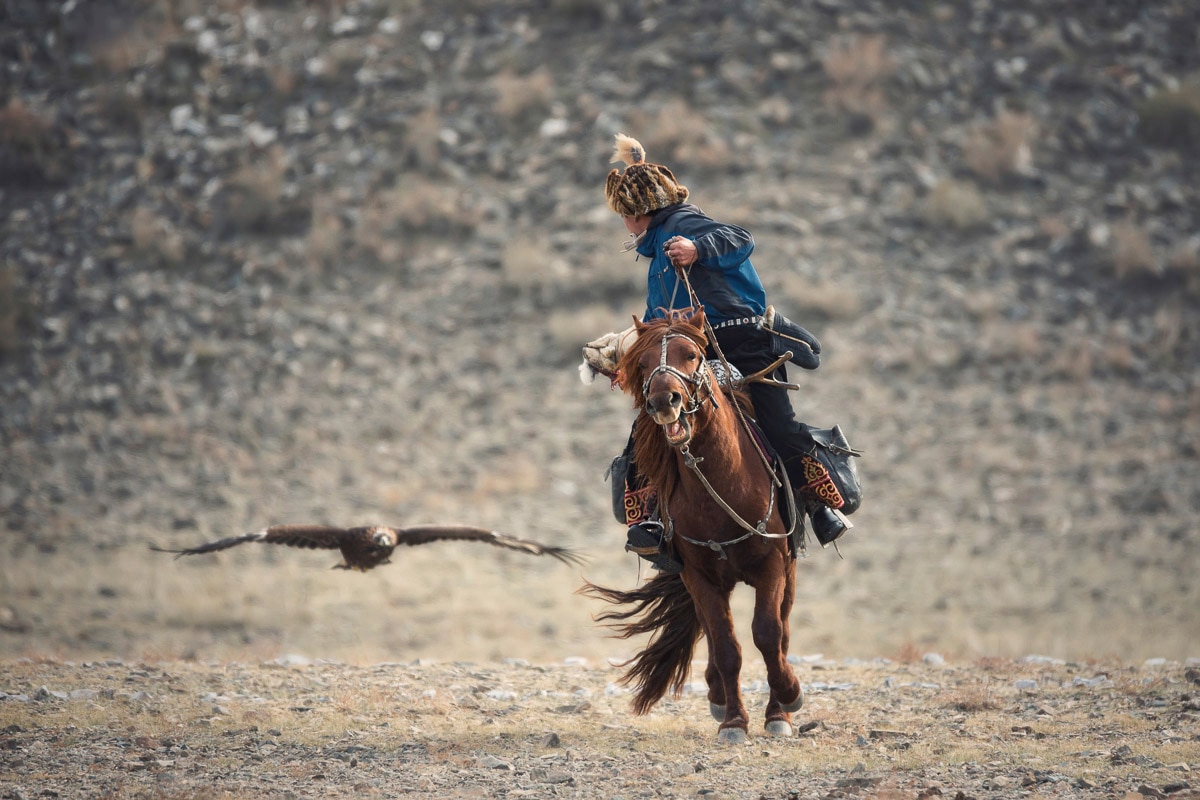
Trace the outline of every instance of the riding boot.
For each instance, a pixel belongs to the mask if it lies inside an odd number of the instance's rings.
[[[823,548],[828,546],[854,527],[852,522],[840,511],[824,505],[813,505],[809,512],[814,533]]]
[[[665,573],[676,574],[682,571],[683,565],[673,555],[668,552],[665,546],[663,525],[658,520],[645,520],[629,525],[627,533],[626,551],[633,552],[649,562],[657,569]]]

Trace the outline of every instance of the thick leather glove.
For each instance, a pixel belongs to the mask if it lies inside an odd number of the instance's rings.
[[[768,306],[762,326],[772,334],[772,351],[779,355],[788,351],[792,352],[792,362],[805,369],[812,370],[819,367],[821,347],[819,340],[811,333],[785,316],[776,312],[773,306]]]

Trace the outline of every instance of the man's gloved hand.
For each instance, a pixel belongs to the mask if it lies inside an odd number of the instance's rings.
[[[763,324],[781,343],[785,348],[793,353],[792,361],[802,368],[811,370],[819,367],[821,347],[819,340],[811,333],[782,314],[777,313],[772,305],[767,307]]]
[[[633,326],[619,333],[608,333],[584,345],[582,352],[584,360],[579,369],[582,382],[588,384],[593,382],[597,374],[602,374],[611,380],[615,380],[617,373],[617,365],[622,355],[637,338],[636,328]]]

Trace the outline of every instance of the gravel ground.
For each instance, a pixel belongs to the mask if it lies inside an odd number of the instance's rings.
[[[1195,747],[1187,659],[1200,657],[1200,183],[1196,155],[1197,9],[1181,0],[1142,7],[1041,1],[855,6],[840,2],[552,3],[44,2],[9,0],[0,7],[0,591],[0,692],[107,690],[167,673],[187,676],[183,697],[221,696],[271,678],[387,687],[417,659],[480,664],[481,707],[508,737],[438,731],[474,693],[457,673],[416,681],[439,702],[416,734],[368,740],[389,766],[412,754],[445,773],[505,782],[506,793],[586,793],[586,782],[538,783],[579,752],[593,775],[612,770],[611,797],[662,791],[811,796],[854,795],[1107,796],[1186,783],[1195,751],[1158,759],[1158,749]],[[642,266],[619,252],[624,232],[601,198],[613,133],[636,135],[712,215],[750,227],[772,302],[823,339],[824,362],[792,400],[806,422],[843,425],[862,460],[867,499],[841,552],[815,551],[800,563],[793,652],[826,654],[840,683],[872,681],[856,718],[834,690],[812,698],[820,730],[765,750],[796,760],[765,779],[737,771],[768,760],[761,743],[735,755],[715,750],[695,697],[641,722],[627,717],[603,668],[519,667],[630,656],[591,622],[597,606],[574,593],[584,580],[630,588],[644,576],[611,518],[604,469],[625,440],[633,413],[623,395],[577,381],[579,346],[640,313]],[[212,744],[197,774],[165,744],[90,760],[85,748],[113,746],[102,702],[4,700],[13,721],[0,752],[30,775],[43,753],[85,747],[32,783],[3,776],[8,794],[34,797],[56,777],[116,764],[120,787],[172,796],[160,774],[197,782],[183,795],[229,792],[211,776],[261,763]],[[179,547],[287,522],[339,524],[461,522],[580,549],[591,559],[583,569],[464,544],[416,548],[369,575],[330,571],[334,556],[253,546],[176,563],[145,545]],[[184,742],[203,717],[246,749],[282,739],[271,781],[293,780],[296,794],[324,792],[312,755],[345,767],[341,730],[302,740],[290,688],[256,690],[280,721],[226,724],[210,702],[165,716],[124,704],[140,737]],[[1000,720],[979,728],[933,688],[875,694],[891,668],[902,685],[925,652],[940,653],[979,684],[997,659]],[[1006,787],[987,787],[991,762],[1053,730],[1026,707],[1080,692],[1094,718],[1079,747],[998,771]],[[519,706],[506,718],[485,694],[531,677],[538,691],[573,692],[575,674],[603,721]],[[871,739],[898,700],[918,731],[946,728],[942,752]],[[1162,688],[1162,697],[1072,685],[1110,662]],[[1029,653],[1063,661],[1033,696],[1012,687]],[[387,795],[438,791],[391,772],[362,782]],[[348,687],[332,696],[382,726],[382,705]],[[567,740],[563,719],[579,725],[570,747],[543,748],[545,733]],[[327,665],[243,668],[297,655]],[[669,764],[653,754],[661,731],[679,755]],[[145,754],[184,766],[129,770]],[[743,625],[750,599],[739,593],[734,607]]]
[[[1200,674],[1195,664],[1066,663],[1043,657],[956,664],[930,653],[910,663],[794,658],[807,704],[794,718],[799,734],[789,739],[755,736],[744,746],[718,745],[702,687],[691,684],[681,698],[665,701],[645,717],[631,718],[613,668],[576,662],[553,664],[392,663],[360,667],[284,658],[263,663],[14,662],[0,667],[0,797],[11,798],[585,797],[834,798],[1169,798],[1184,800],[1200,797]],[[747,679],[748,708],[761,710],[766,698],[762,674]]]

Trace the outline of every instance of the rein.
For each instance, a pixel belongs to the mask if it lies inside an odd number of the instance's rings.
[[[723,542],[712,540],[700,541],[679,533],[679,537],[691,544],[708,548],[720,554],[722,560],[728,559],[724,548],[740,543],[755,535],[770,539],[790,537],[794,534],[800,517],[797,512],[794,493],[782,459],[776,458],[774,466],[755,437],[748,421],[735,401],[733,405],[763,464],[770,472],[772,484],[767,508],[764,517],[756,524],[751,524],[738,514],[718,493],[700,469],[704,457],[693,456],[687,443],[677,448],[687,468],[692,471],[710,496],[735,523],[747,532],[738,538]],[[696,414],[703,406],[705,399],[700,397],[700,388],[706,389],[714,408],[719,408],[707,363],[702,357],[700,366],[690,375],[667,363],[668,342],[674,338],[692,339],[684,334],[668,332],[661,339],[660,363],[643,381],[643,396],[648,395],[651,382],[660,373],[667,374],[696,389],[688,392],[688,404],[680,413],[684,415]],[[781,487],[791,516],[791,526],[785,533],[770,533],[765,529],[775,509],[777,493]],[[677,531],[667,508],[666,498],[662,498],[663,515],[667,522],[665,537],[669,540]],[[733,374],[722,355],[727,375]]]
[[[734,391],[733,372],[717,340],[716,332],[705,317],[705,332],[714,351],[724,367],[730,392]],[[751,436],[756,451],[764,467],[770,469],[770,461],[763,447],[752,433],[750,425],[739,405],[735,401],[734,406],[741,424]],[[688,271],[684,268],[673,264],[679,281],[683,283],[687,290],[691,302],[694,308],[702,307],[688,276]],[[773,482],[777,486],[791,487],[785,480],[781,484],[774,470],[770,470]]]
[[[679,532],[680,538],[691,544],[708,548],[719,554],[722,560],[728,559],[724,548],[746,540],[756,535],[771,539],[790,537],[794,534],[799,518],[795,503],[794,493],[787,478],[786,468],[781,459],[777,459],[777,464],[772,473],[773,480],[782,482],[784,493],[792,519],[791,527],[785,533],[771,533],[766,530],[766,525],[772,515],[776,497],[776,487],[772,486],[769,502],[764,518],[755,525],[751,525],[723,500],[703,474],[699,467],[704,458],[691,455],[688,445],[679,449],[687,467],[693,471],[709,494],[726,513],[729,517],[747,532],[738,538],[723,542],[712,540],[704,541],[693,539]],[[676,533],[673,520],[663,501],[665,515],[668,521],[668,528],[665,535],[668,539]]]

